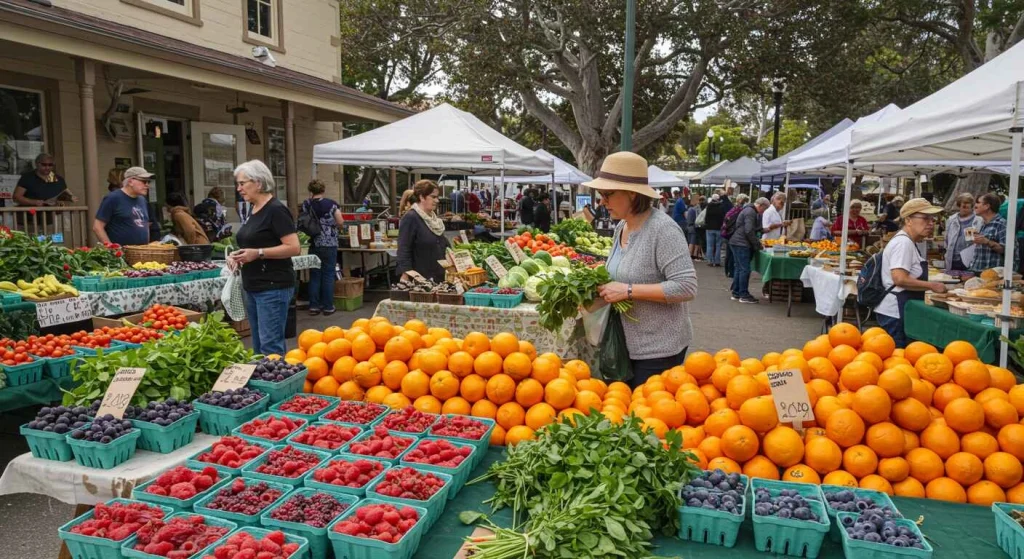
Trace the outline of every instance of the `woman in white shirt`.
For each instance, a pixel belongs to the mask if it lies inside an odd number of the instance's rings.
[[[971,262],[963,260],[962,252],[975,244],[966,240],[964,232],[966,228],[973,228],[975,232],[979,231],[984,223],[983,219],[974,213],[975,197],[969,193],[964,193],[955,198],[959,213],[948,218],[945,231],[945,243],[946,247],[945,260],[945,269],[947,273],[953,270],[965,271],[969,269]],[[974,255],[972,250],[969,255]]]
[[[907,339],[904,329],[904,311],[907,300],[924,300],[924,292],[930,290],[941,294],[947,290],[945,284],[928,281],[928,263],[917,247],[918,243],[932,236],[937,218],[944,210],[940,207],[934,206],[922,197],[905,202],[900,211],[901,228],[888,243],[883,252],[881,268],[882,285],[888,290],[886,296],[875,309],[880,326],[894,339],[897,349],[906,347]]]
[[[789,225],[790,221],[784,221],[780,212],[785,208],[786,194],[782,192],[776,192],[771,199],[771,203],[761,216],[762,221],[763,239],[779,239],[782,235],[782,229]]]

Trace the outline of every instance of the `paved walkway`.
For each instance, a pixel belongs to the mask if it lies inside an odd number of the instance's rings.
[[[744,357],[759,357],[769,351],[781,351],[791,347],[802,347],[803,343],[817,335],[821,327],[821,318],[816,315],[811,304],[795,304],[791,317],[786,318],[786,302],[768,303],[766,298],[758,305],[741,304],[730,300],[729,281],[720,268],[709,268],[703,263],[696,263],[700,285],[698,298],[691,306],[691,318],[696,336],[691,351],[702,350],[713,352],[725,347],[734,348]],[[0,551],[0,558],[55,557],[60,544],[56,529],[71,518],[73,507],[51,499],[34,495],[19,494],[12,496],[0,496],[0,531],[4,536],[4,546]],[[0,468],[5,467],[8,460],[28,450],[23,438],[18,433],[18,426],[30,420],[37,409],[31,408],[7,414],[0,421]],[[355,312],[340,312],[328,317],[311,317],[304,311],[298,311],[298,331],[308,328],[323,329],[331,325],[349,326],[356,318],[372,316],[378,299],[368,296],[363,307]],[[751,280],[751,293],[759,293],[760,278],[755,272]],[[295,347],[295,339],[290,339],[287,347]]]

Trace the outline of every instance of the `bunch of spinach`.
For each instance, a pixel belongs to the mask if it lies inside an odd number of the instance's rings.
[[[664,443],[642,430],[640,419],[631,416],[618,425],[597,414],[589,416],[574,415],[575,427],[567,421],[547,426],[537,440],[524,442],[508,449],[508,460],[493,465],[485,476],[472,481],[493,480],[497,489],[489,501],[494,511],[507,506],[513,509],[514,529],[495,529],[495,537],[474,541],[474,559],[505,559],[513,557],[579,558],[616,556],[634,558],[650,556],[649,541],[656,530],[670,535],[678,529],[677,492],[697,471],[692,454],[683,450],[681,435],[670,430]],[[472,513],[465,513],[459,518],[468,523],[487,519]],[[524,515],[530,517],[524,522],[519,521]]]
[[[566,319],[576,318],[580,307],[589,307],[597,297],[597,287],[613,281],[603,265],[595,268],[576,267],[567,275],[557,273],[551,274],[539,284],[538,290],[541,300],[537,307],[540,325],[549,331],[558,332]],[[632,307],[632,301],[624,300],[613,304],[614,308],[628,318],[628,312]]]
[[[590,223],[581,218],[564,219],[551,227],[551,232],[557,235],[563,243],[571,246],[575,246],[576,238],[579,233],[593,232],[594,230]]]
[[[0,312],[0,338],[7,338],[13,340],[22,340],[27,338],[31,335],[39,335],[37,316],[35,311],[30,312],[28,311],[16,310],[10,311]]]
[[[233,329],[222,321],[223,312],[217,312],[206,316],[199,325],[186,328],[178,335],[148,342],[137,348],[121,352],[107,353],[86,359],[73,368],[72,375],[78,385],[64,396],[65,405],[87,404],[103,396],[118,368],[125,367],[142,367],[147,369],[131,403],[144,406],[150,401],[160,401],[171,397],[181,400],[190,400],[210,390],[219,374],[229,365],[250,362],[254,353],[245,347]]]
[[[50,239],[32,237],[21,231],[5,231],[0,232],[0,280],[15,282],[19,279],[29,281],[48,274],[52,274],[57,277],[64,277],[73,262],[67,249],[60,245],[56,245]]]

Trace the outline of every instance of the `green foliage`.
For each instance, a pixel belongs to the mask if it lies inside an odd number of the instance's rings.
[[[539,283],[538,290],[541,300],[537,307],[540,325],[551,332],[559,332],[566,318],[575,318],[579,313],[579,309],[590,307],[598,296],[597,287],[613,281],[605,268],[602,264],[596,268],[580,267],[575,268],[568,274],[552,274]],[[625,314],[632,308],[632,301],[621,301],[614,304],[619,312]]]
[[[18,310],[16,311],[4,311],[0,312],[0,338],[7,338],[13,340],[22,340],[27,338],[31,335],[39,335],[37,319],[35,311],[26,311]]]
[[[718,160],[734,160],[744,156],[748,156],[752,153],[750,148],[744,141],[741,127],[735,126],[727,126],[715,125],[710,128],[715,134],[715,148],[714,152]],[[703,163],[708,161],[709,139],[705,137],[703,141],[698,145],[698,160]]]
[[[807,125],[805,121],[783,119],[780,129],[778,155],[781,156],[801,146],[811,138]],[[773,135],[770,131],[762,140],[759,145],[760,148],[770,150],[773,142]]]
[[[8,231],[4,227],[0,232],[0,280],[11,281],[24,280],[28,281],[49,274],[59,278],[69,278],[70,264],[71,260],[67,249],[46,239],[40,240],[20,231]]]

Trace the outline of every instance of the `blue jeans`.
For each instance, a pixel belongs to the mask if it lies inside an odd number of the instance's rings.
[[[895,318],[876,313],[876,318],[879,324],[894,340],[896,348],[905,348],[908,341],[904,329],[904,324],[902,318]]]
[[[722,242],[721,231],[718,229],[710,229],[706,231],[706,241],[707,245],[706,254],[706,258],[709,263],[715,265],[722,265],[721,256]]]
[[[315,310],[334,311],[334,288],[336,280],[335,271],[338,253],[336,246],[326,247],[315,246],[310,248],[310,252],[318,256],[321,262],[320,268],[310,270],[309,293],[309,310]]]
[[[748,289],[749,279],[751,272],[751,249],[748,247],[729,245],[729,248],[732,253],[733,273],[733,280],[731,289],[733,297],[741,298],[748,297],[752,297]]]
[[[294,287],[256,292],[244,291],[244,300],[247,317],[249,321],[253,340],[253,349],[255,353],[264,355],[277,354],[282,356],[286,353],[285,336],[288,308],[295,291]]]

